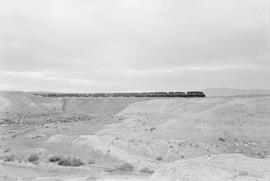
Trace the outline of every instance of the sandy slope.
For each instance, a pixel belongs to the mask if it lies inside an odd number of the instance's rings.
[[[161,180],[174,181],[178,180],[185,181],[230,181],[234,180],[241,181],[266,181],[270,180],[270,159],[262,159],[248,158],[242,155],[234,154],[228,154],[224,155],[220,154],[221,155],[214,155],[210,157],[205,156],[197,158],[180,161],[173,162],[163,166],[154,176],[153,174],[152,180]]]
[[[149,177],[127,176],[102,176],[97,180],[104,181],[126,181],[124,180],[133,181],[189,181],[236,181],[268,181],[270,178],[270,159],[261,159],[249,158],[242,155],[234,154],[228,154],[224,155],[220,154],[221,155],[213,155],[210,157],[205,156],[197,158],[182,160],[160,165],[160,167],[153,176]],[[91,172],[91,170],[58,169],[46,169],[42,168],[34,169],[25,167],[21,169],[15,166],[4,166],[0,163],[0,170],[8,172],[16,173],[24,176],[22,180],[33,180],[38,181],[42,180],[51,181],[69,181],[74,180],[79,181],[96,180],[93,175],[98,175],[92,171],[92,173],[87,175],[86,172]],[[73,177],[69,175],[68,172],[73,173]],[[31,179],[31,176],[36,176],[36,179]],[[0,178],[4,179],[0,174]]]
[[[149,178],[134,179],[130,178],[114,178],[104,179],[104,181],[122,181],[126,180],[135,181],[237,181],[270,181],[270,159],[263,159],[249,158],[242,155],[236,154],[220,154],[218,155],[213,155],[210,157],[206,156],[190,159],[172,162],[167,164],[162,165],[160,169],[152,176]]]
[[[6,104],[5,109],[1,108],[0,113],[9,112],[7,113],[20,114],[30,114],[47,113],[51,111],[57,111],[61,110],[61,106],[62,106],[61,102],[57,99],[49,99],[39,96],[35,96],[30,93],[20,92],[0,92],[0,98],[5,100],[10,104]]]
[[[65,114],[91,115],[112,115],[118,113],[131,103],[139,101],[147,100],[147,98],[136,98],[134,97],[126,98],[122,97],[116,98],[107,97],[109,98],[95,97],[78,97],[74,98],[72,97],[56,98],[48,97],[36,96],[30,93],[20,92],[0,92],[0,118],[17,118],[22,119],[33,116],[37,117],[46,115]]]
[[[122,97],[117,98],[109,97],[105,98],[99,97],[82,97],[80,98],[65,98],[63,103],[64,105],[64,110],[65,112],[81,114],[92,114],[96,115],[105,114],[112,115],[117,113],[123,110],[126,106],[130,105],[130,104],[138,101],[147,100],[147,98],[138,98],[132,97],[128,98]]]
[[[109,128],[100,132],[101,135],[109,135],[119,138],[114,144],[137,155],[147,156],[153,159],[162,155],[163,159],[168,161],[183,158],[198,156],[213,153],[243,153],[249,156],[258,157],[263,152],[265,154],[269,152],[270,136],[270,97],[237,97],[233,98],[217,98],[195,99],[156,99],[132,104],[117,115],[126,118],[124,122],[116,125],[113,125]]]

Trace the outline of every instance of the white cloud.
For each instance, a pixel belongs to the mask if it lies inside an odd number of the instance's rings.
[[[26,71],[26,72],[7,71],[0,71],[0,77],[5,77],[5,76],[17,78],[24,79],[27,81],[27,79],[37,79],[42,84],[43,81],[54,81],[63,82],[67,82],[73,85],[76,85],[89,86],[101,84],[96,82],[84,79],[80,79],[66,78],[54,76],[53,74],[47,71],[37,72]],[[5,81],[3,80],[2,80],[3,82]]]

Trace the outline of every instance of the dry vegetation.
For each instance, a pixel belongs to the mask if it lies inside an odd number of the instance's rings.
[[[63,156],[58,156],[52,155],[54,156],[49,157],[49,162],[59,162],[65,159],[64,158]]]
[[[127,163],[125,163],[115,168],[108,168],[104,170],[107,172],[113,174],[125,174],[133,172],[135,168],[131,164]]]
[[[4,155],[0,157],[0,160],[3,160],[5,162],[11,162],[15,161],[16,156],[12,154],[10,155]]]
[[[149,174],[150,175],[154,173],[155,171],[148,168],[149,167],[145,167],[141,169],[140,172],[141,173],[145,174]]]
[[[38,161],[40,157],[39,156],[38,154],[34,153],[30,155],[27,160],[30,162],[34,162]]]
[[[68,166],[77,167],[83,165],[84,165],[84,161],[83,163],[79,158],[73,157],[72,158],[70,157],[66,158],[64,158],[58,162],[58,165],[63,166]]]

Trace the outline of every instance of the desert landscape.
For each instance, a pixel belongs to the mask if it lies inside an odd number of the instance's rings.
[[[231,180],[244,181],[251,180],[266,181],[270,180],[270,95],[263,95],[211,96],[203,98],[180,98],[118,97],[45,97],[31,93],[2,91],[0,98],[0,159],[0,180],[19,180],[23,181],[42,180],[56,181],[67,180],[95,180],[108,181],[121,180],[142,181],[151,180],[186,181]]]
[[[270,0],[99,0],[0,0],[0,181],[270,181]]]

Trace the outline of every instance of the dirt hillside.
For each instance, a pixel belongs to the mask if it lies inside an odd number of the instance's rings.
[[[153,176],[151,180],[162,181],[160,180],[173,181],[179,180],[184,181],[229,181],[233,180],[242,181],[266,181],[270,180],[270,160],[248,158],[242,155],[234,154],[221,154],[210,157],[206,156],[187,160],[173,162],[166,165]]]
[[[118,140],[114,144],[135,154],[148,157],[154,159],[161,155],[167,161],[178,159],[194,157],[207,154],[224,153],[242,153],[248,156],[255,157],[264,157],[269,154],[270,136],[270,123],[269,119],[270,115],[270,97],[243,97],[225,98],[185,99],[158,99],[134,103],[129,106],[117,115],[125,118],[125,122],[115,125],[113,125],[109,128],[100,132],[101,135],[110,135]]]

